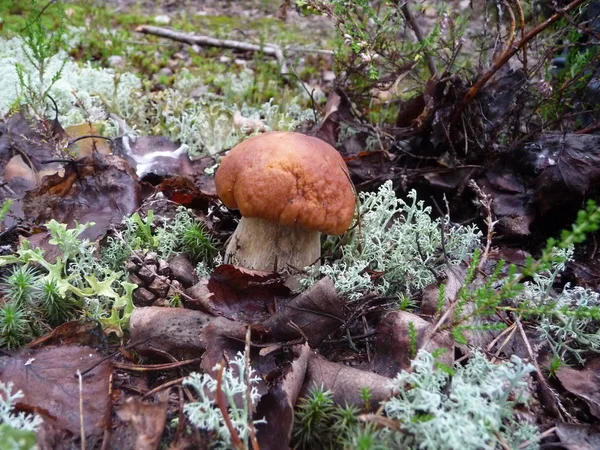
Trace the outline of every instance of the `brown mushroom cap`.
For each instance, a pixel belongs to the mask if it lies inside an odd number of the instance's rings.
[[[300,227],[334,235],[344,233],[352,222],[355,206],[354,192],[344,160],[334,148],[320,139],[293,132],[268,132],[248,139],[234,147],[223,160],[216,174],[215,181],[218,195],[227,207],[239,210],[244,217],[261,218],[291,227]]]

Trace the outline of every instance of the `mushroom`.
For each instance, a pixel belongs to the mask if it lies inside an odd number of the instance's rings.
[[[249,269],[267,271],[287,271],[291,268],[301,269],[319,261],[321,254],[320,234],[324,233],[334,235],[343,234],[353,221],[355,207],[355,195],[346,164],[337,150],[320,139],[293,132],[268,132],[248,139],[237,145],[224,157],[215,177],[217,193],[227,208],[240,210],[242,217],[228,244],[224,259],[226,263],[238,265]]]

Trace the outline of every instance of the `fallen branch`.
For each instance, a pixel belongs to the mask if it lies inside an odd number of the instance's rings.
[[[285,59],[282,49],[278,46],[271,44],[260,45],[239,41],[218,39],[207,36],[181,32],[161,27],[147,25],[137,26],[136,31],[142,33],[161,37],[193,45],[209,46],[223,48],[228,48],[243,51],[262,52],[265,54],[276,58],[280,66],[282,74],[288,73],[287,65]]]
[[[501,67],[502,67],[520,50],[525,47],[528,42],[562,17],[568,12],[582,4],[586,0],[574,0],[565,7],[559,10],[552,16],[539,24],[533,29],[519,40],[513,47],[508,49],[499,57],[488,71],[478,79],[476,83],[469,89],[455,110],[452,117],[451,125],[457,121],[466,107],[476,96],[483,87]]]

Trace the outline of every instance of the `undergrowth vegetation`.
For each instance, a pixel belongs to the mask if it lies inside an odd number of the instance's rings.
[[[370,405],[370,391],[363,390],[364,408],[335,405],[332,393],[318,386],[297,404],[293,440],[296,448],[388,449],[393,448],[426,449],[539,448],[539,424],[522,420],[519,409],[528,405],[528,375],[538,368],[516,357],[500,363],[489,361],[477,344],[478,333],[496,333],[524,322],[539,334],[536,351],[551,354],[548,372],[561,365],[580,367],[600,350],[600,295],[589,288],[556,283],[580,244],[600,227],[600,208],[591,200],[572,226],[520,265],[489,256],[495,224],[490,217],[486,242],[478,226],[453,223],[449,214],[435,214],[411,189],[402,197],[394,190],[405,182],[380,182],[377,191],[357,194],[360,202],[355,226],[342,237],[325,239],[323,264],[306,268],[300,281],[304,289],[329,276],[349,311],[370,298],[388,298],[386,311],[418,308],[424,289],[437,286],[438,298],[429,340],[444,332],[469,359],[449,366],[441,362],[442,351],[430,353],[418,347],[415,324],[409,325],[411,366],[392,380],[393,395],[379,405]],[[215,157],[255,132],[273,130],[297,130],[321,119],[324,96],[307,92],[301,79],[281,76],[275,61],[232,64],[229,56],[217,63],[214,54],[188,51],[189,65],[161,73],[179,47],[169,46],[162,52],[149,52],[131,40],[131,28],[146,18],[132,14],[111,15],[99,7],[55,2],[44,12],[34,0],[25,20],[0,37],[0,80],[15,88],[0,91],[0,116],[21,110],[38,119],[57,119],[65,127],[89,121],[110,138],[128,133],[166,136],[189,147],[190,155]],[[363,135],[366,152],[400,150],[424,124],[440,126],[429,135],[431,151],[458,129],[448,103],[468,111],[475,83],[468,90],[463,79],[490,70],[489,58],[516,50],[515,16],[508,47],[490,48],[492,10],[504,11],[505,4],[483,2],[483,27],[468,35],[468,19],[439,3],[437,24],[424,35],[418,31],[406,2],[382,1],[377,8],[367,0],[295,0],[299,12],[329,16],[336,28],[335,53],[336,87],[345,91],[350,111],[339,125],[338,143]],[[12,255],[0,255],[0,348],[13,351],[69,320],[93,319],[109,334],[126,337],[136,287],[125,269],[136,255],[152,253],[162,262],[183,253],[206,279],[222,260],[220,244],[191,210],[179,206],[172,218],[156,217],[152,210],[127,216],[99,243],[82,238],[91,223],[69,227],[52,219],[44,225],[48,245],[21,240]],[[518,83],[526,98],[511,124],[491,116],[485,125],[462,118],[459,150],[450,144],[438,161],[445,170],[463,150],[467,163],[473,149],[503,150],[543,129],[584,129],[597,106],[584,98],[598,54],[588,49],[565,53],[567,70],[549,68],[550,49],[539,43],[537,60],[522,52],[523,77]],[[183,407],[190,424],[210,433],[211,446],[230,448],[233,428],[248,448],[253,430],[265,422],[252,416],[260,396],[256,387],[260,380],[243,354],[214,369],[220,378],[196,372],[183,381],[199,398]],[[11,394],[11,385],[0,382],[0,440],[27,449],[39,420],[11,412],[20,394]],[[438,101],[435,117],[416,116],[410,120],[412,128],[399,125],[400,104],[423,93],[430,106]],[[563,18],[553,21],[554,40],[563,39],[564,50],[580,44],[580,36]],[[223,19],[206,27],[224,37],[241,24]],[[184,31],[210,19],[181,16],[178,21]],[[227,396],[229,425],[213,394]],[[1,5],[0,14],[22,17],[17,5]],[[293,31],[280,36],[282,45],[304,40]],[[275,25],[270,20],[257,31],[262,41]],[[83,26],[88,18],[97,23],[120,25],[112,27]],[[108,63],[112,56],[127,58],[122,67]],[[0,209],[0,220],[5,219],[11,205],[7,200]],[[470,44],[479,61],[461,52]],[[554,91],[548,82],[552,78],[562,88]],[[527,14],[538,17],[535,1]],[[150,39],[149,44],[155,51],[159,41]],[[247,124],[258,120],[261,130]]]

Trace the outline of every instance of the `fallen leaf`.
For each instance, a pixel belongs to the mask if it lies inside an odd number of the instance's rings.
[[[588,405],[590,409],[590,413],[600,419],[600,357],[587,362],[582,370],[578,370],[568,367],[561,367],[556,372],[557,377],[565,389],[571,393],[583,399]]]
[[[539,174],[532,184],[535,190],[535,203],[540,212],[544,214],[554,208],[570,203],[579,203],[588,192],[600,185],[600,136],[588,134],[561,134],[557,135],[543,135],[523,151],[533,151],[537,157],[534,162],[536,170]]]
[[[562,444],[562,446],[568,450],[598,450],[600,447],[600,429],[587,425],[573,424],[561,422],[556,424],[556,434],[559,438]]]
[[[158,401],[155,403],[148,403],[134,397],[129,397],[125,402],[116,412],[119,418],[123,421],[132,424],[137,434],[134,448],[137,450],[153,450],[158,448],[165,426],[167,414],[168,400],[168,391],[164,391],[158,394]]]
[[[14,391],[21,390],[24,394],[17,404],[18,408],[34,411],[57,426],[79,436],[81,426],[83,426],[86,436],[100,434],[104,431],[110,405],[109,382],[112,370],[109,362],[92,347],[72,345],[37,349],[27,349],[12,357],[4,359],[0,375],[1,381],[14,383]],[[82,372],[82,391],[80,392],[77,371]],[[80,398],[83,405],[83,415],[80,417]]]
[[[95,222],[95,226],[87,229],[80,237],[94,240],[103,235],[112,224],[121,222],[123,216],[133,213],[141,204],[141,189],[134,172],[124,159],[111,155],[94,154],[66,166],[64,176],[57,174],[45,177],[39,187],[26,193],[23,199],[23,209],[27,217],[39,223],[44,223],[53,219],[71,226],[77,223]]]
[[[177,145],[167,137],[161,136],[139,136],[126,134],[114,141],[114,153],[126,159],[130,165],[135,171],[140,179],[150,174],[163,178],[176,175],[186,175],[191,176],[193,171],[188,154],[188,147],[185,145]]]
[[[411,344],[416,346],[412,349],[417,351],[423,348],[430,353],[441,348],[447,350],[435,360],[446,365],[452,366],[454,361],[453,347],[455,342],[447,332],[438,332],[429,340],[429,335],[433,327],[431,323],[412,313],[405,311],[396,311],[388,314],[379,324],[376,329],[377,335],[373,360],[373,367],[376,373],[384,376],[393,378],[403,370],[410,370],[411,361],[416,355],[411,355]],[[411,343],[410,333],[410,326],[414,327],[416,334],[415,342]]]
[[[216,315],[222,315],[226,317],[250,323],[260,322],[270,315],[270,311],[277,300],[289,296],[290,290],[285,285],[285,278],[277,273],[255,271],[232,265],[224,264],[214,269],[209,280],[203,280],[186,291],[189,296],[195,299],[195,303],[185,299],[187,307],[198,308]]]
[[[321,280],[299,295],[291,300],[280,301],[278,305],[279,311],[262,323],[268,334],[278,339],[286,341],[305,337],[312,348],[316,347],[331,333],[341,326],[344,322],[344,306],[342,300],[338,294],[331,279],[327,277]]]
[[[78,159],[91,155],[95,151],[104,154],[110,154],[112,150],[109,141],[105,139],[93,138],[86,138],[77,141],[68,148],[69,151],[76,153]],[[65,129],[70,141],[71,141],[84,136],[99,135],[98,130],[95,125],[85,122],[80,124],[70,126]]]
[[[257,430],[257,437],[261,450],[278,450],[290,442],[294,425],[294,407],[300,394],[304,379],[311,350],[308,344],[292,346],[291,351],[294,356],[286,374],[272,383],[268,391],[259,402],[255,416],[266,420],[266,424],[260,425]]]
[[[341,406],[351,405],[361,409],[373,411],[377,409],[381,402],[389,398],[392,394],[391,383],[393,379],[367,371],[361,370],[337,363],[327,361],[324,357],[312,352],[309,357],[306,375],[300,397],[307,397],[311,389],[317,386],[332,391],[334,402]],[[364,400],[361,396],[362,388],[368,388],[371,395],[369,405],[365,405]]]
[[[203,353],[206,348],[206,344],[200,337],[201,329],[216,318],[203,312],[180,308],[154,307],[136,307],[132,313],[129,326],[131,341],[138,352],[152,354],[154,349],[187,359],[197,357]]]

